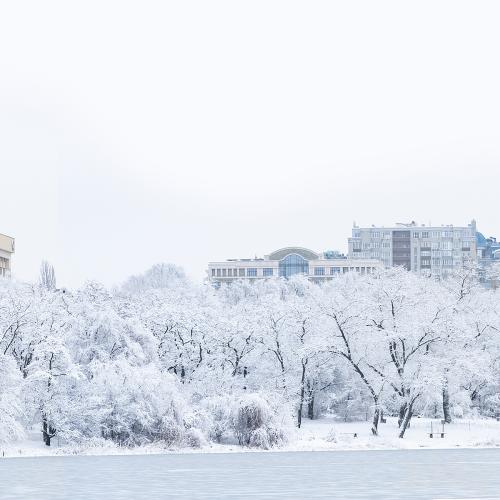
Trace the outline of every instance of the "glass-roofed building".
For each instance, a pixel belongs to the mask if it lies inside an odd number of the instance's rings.
[[[304,275],[315,281],[330,279],[339,274],[354,272],[365,274],[371,273],[378,269],[383,269],[382,261],[371,259],[349,259],[337,252],[331,251],[320,253],[301,247],[287,247],[271,253],[263,258],[245,259],[230,259],[219,262],[210,262],[208,266],[208,278],[215,283],[229,282],[240,279],[254,280],[275,277],[281,277],[288,278],[294,275]]]

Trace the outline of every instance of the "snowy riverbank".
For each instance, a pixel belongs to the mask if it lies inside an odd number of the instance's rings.
[[[397,420],[389,417],[386,424],[380,424],[380,436],[372,436],[368,422],[339,422],[327,417],[313,421],[304,420],[302,429],[295,429],[288,444],[280,448],[274,448],[268,451],[323,451],[346,450],[365,450],[471,448],[500,447],[500,421],[481,419],[471,420],[467,419],[457,420],[445,426],[445,437],[441,438],[439,434],[433,438],[429,437],[432,422],[434,432],[442,430],[439,420],[423,419],[414,419],[404,439],[397,438]],[[37,438],[36,433],[32,433],[29,439],[0,448],[2,457],[13,457],[71,455],[130,455],[176,453],[231,453],[264,451],[260,449],[242,447],[232,443],[210,443],[198,448],[167,448],[161,444],[157,444],[131,448],[117,446],[112,443],[89,445],[63,445],[54,440],[54,446],[48,448]]]

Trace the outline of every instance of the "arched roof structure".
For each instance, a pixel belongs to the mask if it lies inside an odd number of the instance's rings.
[[[306,260],[310,261],[311,260],[317,260],[320,256],[316,253],[311,250],[305,248],[299,247],[287,247],[278,250],[270,254],[269,257],[270,260],[281,260],[287,256],[287,255],[294,254],[300,255],[302,257]]]

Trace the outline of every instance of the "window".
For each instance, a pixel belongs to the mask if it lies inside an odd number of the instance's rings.
[[[418,232],[413,232],[413,238],[417,238],[416,239],[420,238],[420,233]]]
[[[216,275],[216,269],[212,269],[211,271],[212,277],[215,277]]]
[[[309,274],[309,265],[307,260],[297,254],[289,254],[283,259],[279,263],[279,276],[286,278],[296,274]]]
[[[380,238],[380,232],[373,232],[372,234],[372,238],[378,238],[376,239]]]
[[[245,275],[245,270],[244,268],[240,268],[239,271],[239,277],[244,277]]]
[[[221,269],[217,269],[217,277],[220,277],[221,275]]]
[[[340,273],[341,270],[340,267],[333,267],[331,268],[330,269],[330,274],[332,275]]]
[[[227,272],[226,269],[222,269],[222,277],[226,277]]]
[[[257,275],[257,269],[255,268],[248,268],[247,271],[247,276],[250,277],[256,277]]]
[[[343,267],[342,269],[343,273],[347,273],[349,272],[349,268],[347,267]]]
[[[324,276],[325,274],[325,268],[323,267],[315,267],[314,270],[314,275],[317,276]]]
[[[264,268],[263,271],[263,276],[266,277],[273,276],[273,269],[271,268]]]
[[[232,269],[228,269],[228,276],[231,277],[232,277]]]
[[[422,238],[426,239],[429,238],[429,232],[427,231],[423,231],[422,234]]]

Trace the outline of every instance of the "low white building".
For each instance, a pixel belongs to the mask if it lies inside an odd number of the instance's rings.
[[[360,274],[368,274],[373,272],[377,269],[383,269],[382,261],[371,259],[350,259],[333,252],[317,253],[309,249],[298,247],[288,247],[276,251],[262,258],[246,259],[229,259],[225,261],[213,262],[208,263],[208,277],[212,282],[217,283],[229,282],[240,279],[254,280],[275,277],[282,277],[286,278],[298,274],[304,275],[315,281],[320,281],[332,278],[339,274],[351,272],[356,272]]]
[[[0,233],[0,277],[10,277],[11,273],[11,257],[14,252],[15,248],[15,239],[8,236]]]

